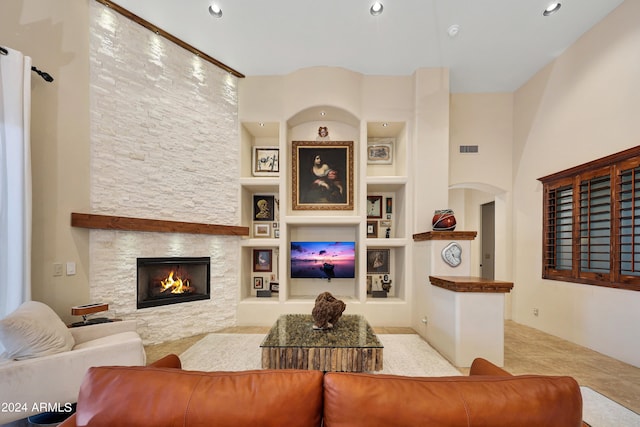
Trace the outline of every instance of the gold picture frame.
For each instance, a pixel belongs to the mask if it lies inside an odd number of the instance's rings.
[[[354,141],[292,141],[292,210],[353,210],[354,166]]]

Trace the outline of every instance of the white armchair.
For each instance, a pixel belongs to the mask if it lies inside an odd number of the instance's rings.
[[[136,333],[136,321],[117,321],[68,329],[75,343],[70,350],[20,360],[0,359],[0,406],[0,425],[35,414],[54,410],[58,407],[64,410],[65,404],[76,402],[81,383],[88,368],[92,366],[117,365],[145,365],[146,358],[141,337]]]

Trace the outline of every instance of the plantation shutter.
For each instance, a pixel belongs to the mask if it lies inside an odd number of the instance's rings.
[[[625,162],[620,166],[621,171],[618,175],[618,185],[616,189],[616,199],[618,202],[618,233],[619,249],[619,276],[618,281],[625,283],[640,283],[640,167],[636,162]]]
[[[595,175],[585,179],[581,176],[580,185],[580,201],[579,228],[580,242],[579,246],[580,258],[579,276],[585,278],[595,278],[599,280],[608,278],[611,268],[611,187],[610,168],[592,174]],[[605,175],[601,175],[604,171]]]
[[[573,188],[570,180],[565,180],[556,186],[547,188],[546,203],[546,208],[547,216],[545,224],[546,231],[545,232],[546,239],[544,247],[544,276],[565,276],[570,275],[573,267]]]

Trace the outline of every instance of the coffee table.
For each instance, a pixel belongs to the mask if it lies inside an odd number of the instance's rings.
[[[262,352],[262,369],[300,369],[330,371],[357,372],[378,371],[383,369],[383,346],[364,317],[360,315],[343,315],[331,330],[314,330],[312,315],[289,314],[280,316],[261,344]]]

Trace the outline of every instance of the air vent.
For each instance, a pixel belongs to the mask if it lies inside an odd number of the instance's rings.
[[[479,152],[479,148],[478,145],[461,145],[460,147],[459,145],[460,153],[477,153]]]

